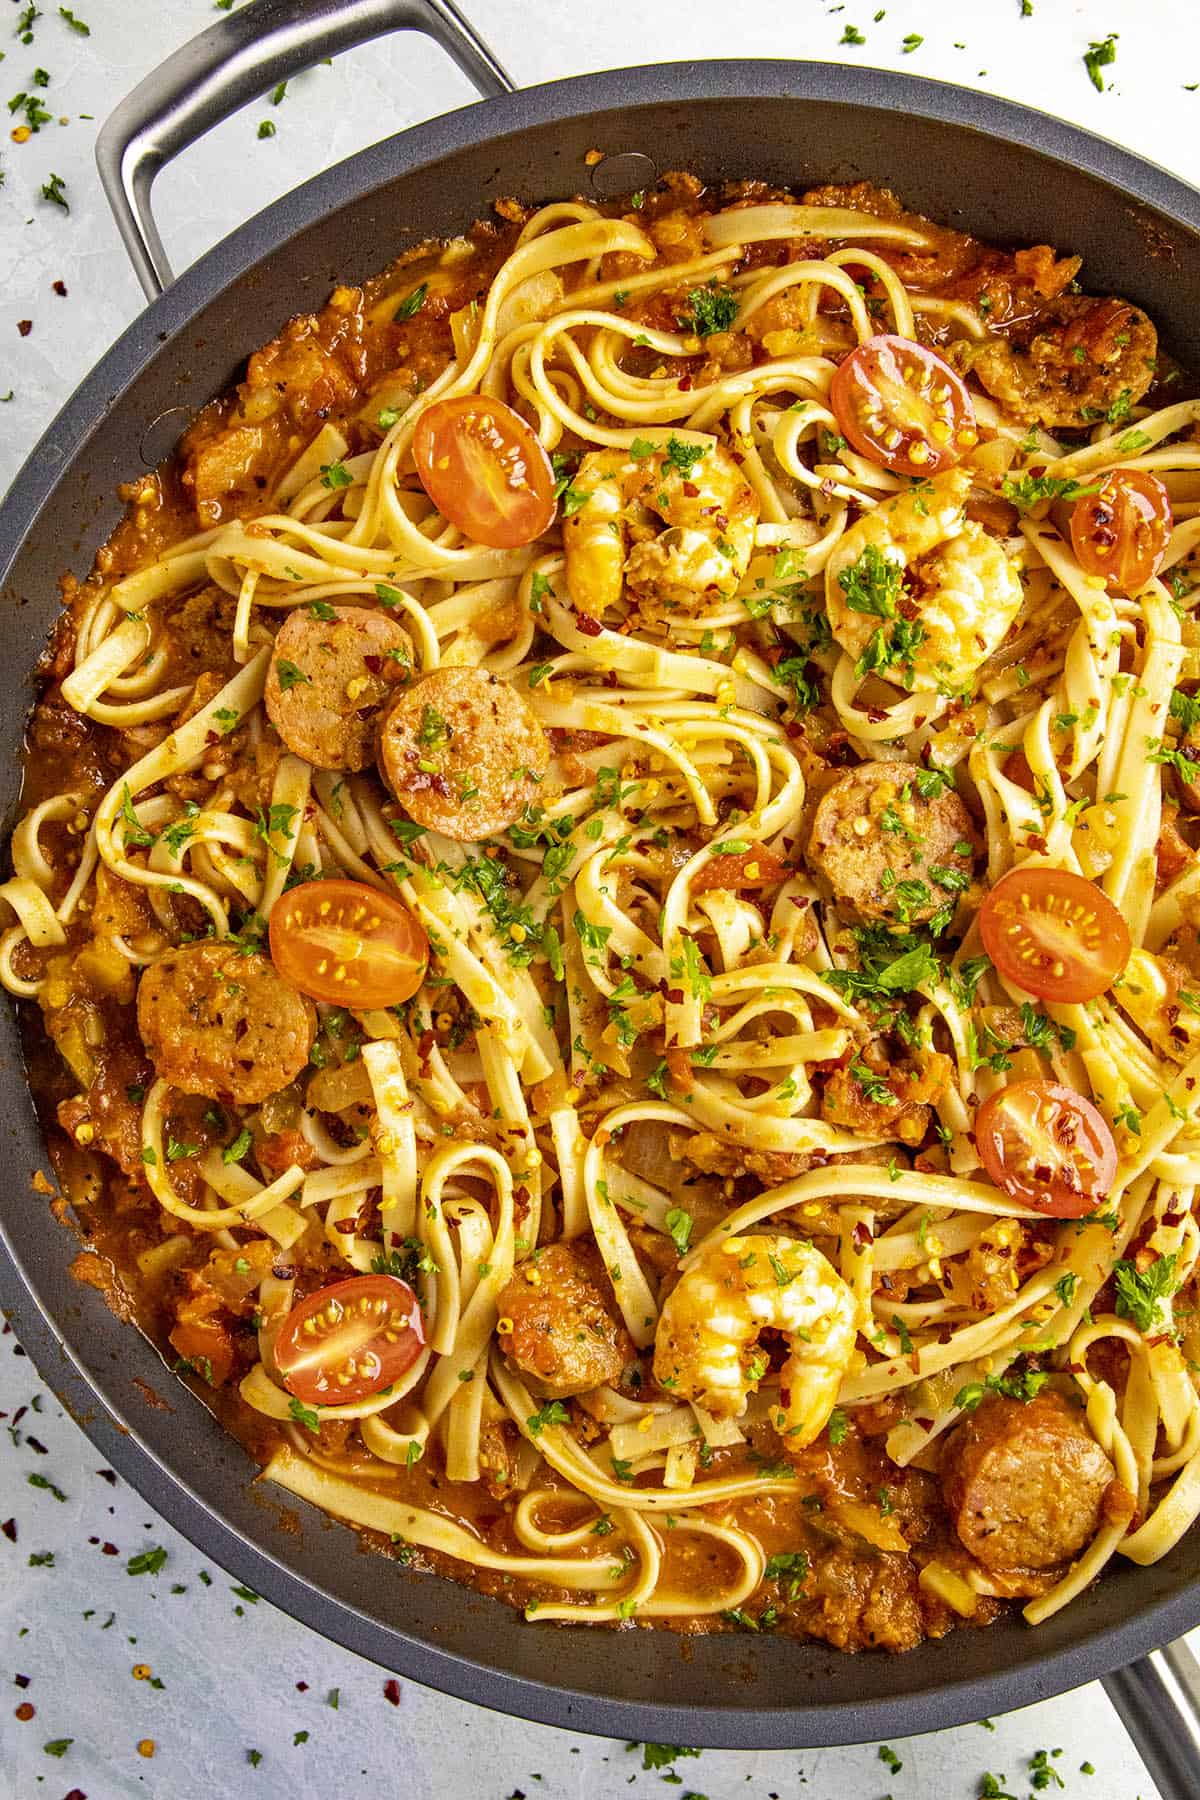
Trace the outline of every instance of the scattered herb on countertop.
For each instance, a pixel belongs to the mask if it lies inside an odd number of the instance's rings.
[[[1119,34],[1110,33],[1105,39],[1091,42],[1082,59],[1092,84],[1098,92],[1106,92],[1106,84],[1100,71],[1114,63],[1116,59],[1116,39]]]
[[[134,1577],[144,1574],[156,1574],[162,1569],[168,1558],[168,1553],[164,1547],[156,1546],[137,1554],[126,1563],[126,1573]]]

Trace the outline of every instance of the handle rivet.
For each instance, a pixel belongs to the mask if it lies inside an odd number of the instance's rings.
[[[658,177],[657,165],[650,156],[641,152],[632,151],[606,154],[590,170],[591,185],[594,193],[601,199],[611,199],[651,188],[656,184]]]
[[[173,452],[181,436],[193,418],[192,410],[184,406],[175,406],[164,411],[146,426],[141,438],[140,449],[141,460],[146,468],[155,469]]]

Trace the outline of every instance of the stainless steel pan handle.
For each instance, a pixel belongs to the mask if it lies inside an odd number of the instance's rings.
[[[396,29],[416,29],[438,42],[485,98],[513,90],[514,83],[451,0],[256,0],[223,18],[183,46],[143,80],[106,121],[97,139],[96,158],[103,187],[140,283],[153,300],[174,278],[151,207],[151,187],[160,169],[223,118],[323,58]]]
[[[1102,1684],[1159,1790],[1161,1800],[1195,1800],[1200,1791],[1200,1664],[1182,1639],[1105,1678]]]

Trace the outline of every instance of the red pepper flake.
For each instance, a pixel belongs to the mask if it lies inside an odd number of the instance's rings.
[[[689,481],[682,482],[682,490],[685,496],[693,498],[699,496],[700,490],[698,485]]]
[[[576,612],[576,621],[579,631],[584,635],[591,637],[598,637],[602,632],[603,628],[599,621],[590,615],[580,612]]]
[[[14,1543],[17,1541],[18,1531],[17,1525],[15,1517],[11,1517],[0,1524],[0,1529],[9,1540]]]
[[[394,1706],[399,1706],[401,1698],[401,1692],[399,1682],[393,1678],[385,1682],[383,1689],[385,1698]]]
[[[110,1542],[106,1542],[101,1545],[103,1555],[115,1556],[119,1554],[118,1547],[114,1544]]]
[[[87,1797],[83,1790],[74,1787],[64,1798],[64,1800],[87,1800]]]
[[[110,1485],[117,1486],[117,1476],[113,1470],[106,1468],[96,1470],[95,1472],[98,1476],[106,1480]]]
[[[33,321],[28,319],[17,321],[17,328],[19,333],[23,338],[29,336],[33,328]]]
[[[35,1717],[36,1710],[32,1703],[26,1701],[16,1706],[14,1715],[19,1721],[26,1722]]]
[[[23,1674],[15,1674],[13,1683],[22,1689],[27,1689],[31,1683],[31,1678]]]
[[[381,656],[372,654],[364,654],[363,660],[366,667],[370,673],[378,675],[381,671],[383,665]]]
[[[54,293],[60,297],[66,297],[69,292],[65,284],[61,279],[57,279],[52,284],[52,289]]]
[[[302,1680],[295,1683],[297,1691],[303,1693],[308,1691],[309,1684]]]

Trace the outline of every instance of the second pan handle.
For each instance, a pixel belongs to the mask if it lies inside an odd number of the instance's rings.
[[[1103,1679],[1103,1686],[1159,1790],[1162,1800],[1195,1800],[1200,1793],[1200,1664],[1182,1639]]]
[[[143,80],[104,123],[97,140],[96,157],[102,184],[140,283],[153,300],[174,278],[151,207],[151,188],[158,170],[223,118],[319,60],[396,29],[416,29],[439,43],[485,98],[513,90],[514,83],[451,0],[252,0],[252,4],[230,13],[183,46]]]

